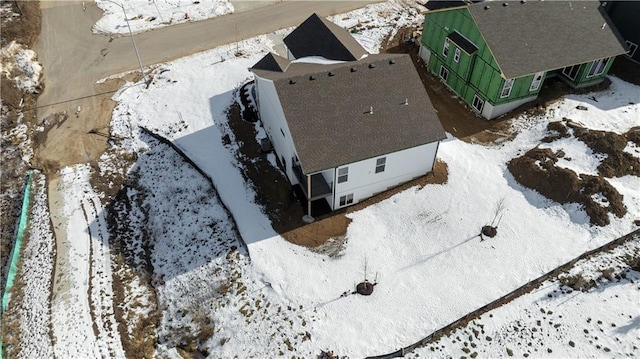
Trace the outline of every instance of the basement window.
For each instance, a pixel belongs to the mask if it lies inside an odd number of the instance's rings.
[[[343,167],[338,170],[338,183],[348,182],[348,167]]]
[[[376,166],[375,173],[385,172],[386,161],[386,157],[381,157],[383,158],[378,158],[376,161]]]
[[[571,80],[575,80],[576,77],[581,65],[573,65],[575,66],[571,66],[563,68],[562,73],[564,75]]]
[[[473,100],[472,105],[474,109],[480,113],[482,113],[483,108],[484,104],[484,100],[480,98],[477,94],[475,94]]]
[[[445,41],[443,47],[442,53],[445,58],[449,57],[448,56],[449,44],[449,39],[447,38],[445,38]]]
[[[631,57],[630,58],[634,56],[637,49],[638,49],[638,45],[630,41],[626,40],[626,43],[629,49],[629,52],[625,55],[629,57]]]
[[[500,98],[505,98],[509,96],[512,88],[513,87],[514,79],[507,79],[509,80],[505,80],[503,88],[501,94]]]
[[[339,200],[339,204],[341,207],[347,205],[352,204],[353,202],[353,194],[347,194],[349,195],[341,196]]]

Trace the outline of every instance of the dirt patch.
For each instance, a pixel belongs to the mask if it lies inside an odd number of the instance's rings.
[[[563,154],[547,149],[534,148],[523,155],[508,162],[507,167],[517,181],[524,186],[535,190],[547,198],[559,203],[577,203],[582,204],[593,225],[604,226],[610,223],[608,212],[620,217],[625,215],[627,211],[622,201],[622,195],[602,177],[583,174],[579,175],[568,169],[555,166],[555,164]]]
[[[12,251],[16,226],[22,203],[22,188],[29,164],[23,161],[24,154],[21,148],[24,144],[25,138],[17,132],[13,132],[20,126],[28,126],[35,121],[35,112],[22,110],[26,108],[34,108],[37,100],[37,94],[25,93],[17,87],[15,82],[3,78],[0,82],[0,93],[2,101],[0,128],[1,135],[0,144],[0,156],[2,167],[0,174],[0,233],[0,268],[5,269]],[[14,1],[10,4],[12,12],[20,15],[10,19],[0,18],[2,35],[0,39],[0,46],[4,46],[14,40],[30,49],[36,41],[40,31],[41,19],[39,1],[23,2]],[[2,269],[0,277],[0,285],[3,289],[6,282],[6,271]],[[3,2],[3,6],[8,5]]]

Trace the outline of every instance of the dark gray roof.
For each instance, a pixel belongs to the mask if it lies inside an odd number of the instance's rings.
[[[470,5],[468,8],[503,73],[506,78],[515,78],[539,72],[561,68],[594,60],[618,55],[626,52],[624,44],[607,16],[596,1],[528,1],[524,2],[518,1],[503,1],[487,2]]]
[[[456,30],[449,34],[447,37],[448,38],[464,51],[468,54],[472,54],[476,52],[478,49],[478,47],[462,35]]]
[[[269,52],[250,69],[255,69],[273,71],[277,71],[281,72],[285,71],[289,65],[290,61],[287,59],[271,52]]]
[[[292,62],[286,72],[255,70],[257,76],[273,80],[304,172],[308,174],[444,139],[445,133],[425,89],[409,55],[403,54],[370,55],[361,61],[326,65]],[[368,113],[373,106],[373,114]]]
[[[282,40],[295,58],[311,56],[321,56],[329,59],[347,61],[358,60],[368,53],[351,35],[347,30],[321,17],[314,13]]]

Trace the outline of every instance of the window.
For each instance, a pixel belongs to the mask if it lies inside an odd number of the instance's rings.
[[[474,109],[481,113],[483,109],[484,104],[484,100],[483,100],[476,95],[478,94],[474,95],[473,103],[472,105]]]
[[[535,74],[534,75],[530,87],[529,91],[535,91],[539,89],[541,83],[544,76],[544,72],[539,72]]]
[[[504,98],[509,96],[512,88],[513,87],[514,79],[507,79],[509,80],[505,80],[503,88],[501,94],[500,98]]]
[[[339,202],[340,204],[338,205],[343,206],[348,205],[353,203],[353,194],[347,194],[349,195],[342,196],[340,197]]]
[[[566,77],[567,77],[572,80],[575,80],[577,74],[579,70],[581,65],[573,65],[575,66],[565,67],[562,72]]]
[[[442,66],[441,65],[440,74],[440,78],[441,78],[446,82],[448,79],[449,71],[446,67]]]
[[[458,64],[460,59],[461,53],[460,49],[456,47],[454,54],[454,61]]]
[[[379,158],[376,160],[376,164],[375,173],[385,172],[386,161],[386,157],[381,157],[383,158]]]
[[[626,43],[629,49],[629,51],[626,55],[626,56],[631,57],[633,57],[638,47],[638,45],[632,42],[627,40]]]
[[[448,56],[449,44],[449,40],[450,39],[446,38],[444,43],[442,53],[445,58],[449,57]]]
[[[338,170],[338,183],[340,183],[347,182],[348,178],[348,167],[343,167]]]
[[[603,73],[608,63],[609,59],[610,58],[605,58],[607,59],[602,59],[595,61],[591,64],[591,66],[587,75],[587,78],[600,75]]]

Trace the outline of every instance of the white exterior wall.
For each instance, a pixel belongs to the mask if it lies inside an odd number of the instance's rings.
[[[340,197],[353,193],[353,204],[357,203],[379,193],[432,171],[439,142],[431,143],[382,156],[361,161],[337,168],[336,174],[339,168],[348,167],[348,181],[341,183],[335,182],[335,195],[332,209],[340,208]],[[385,172],[375,173],[377,158],[386,157]]]
[[[297,155],[287,123],[274,85],[272,81],[255,76],[256,84],[256,89],[258,96],[258,104],[261,122],[274,147],[276,154],[281,162],[284,156],[286,174],[292,184],[297,184],[298,182],[292,170],[292,158]]]
[[[419,48],[419,56],[425,63],[427,65],[429,64],[430,56],[431,55],[430,50],[421,44]]]
[[[491,105],[489,102],[485,102],[482,113],[482,116],[490,120],[502,115],[528,102],[535,100],[539,96],[535,95],[530,97],[507,103],[496,106]]]

